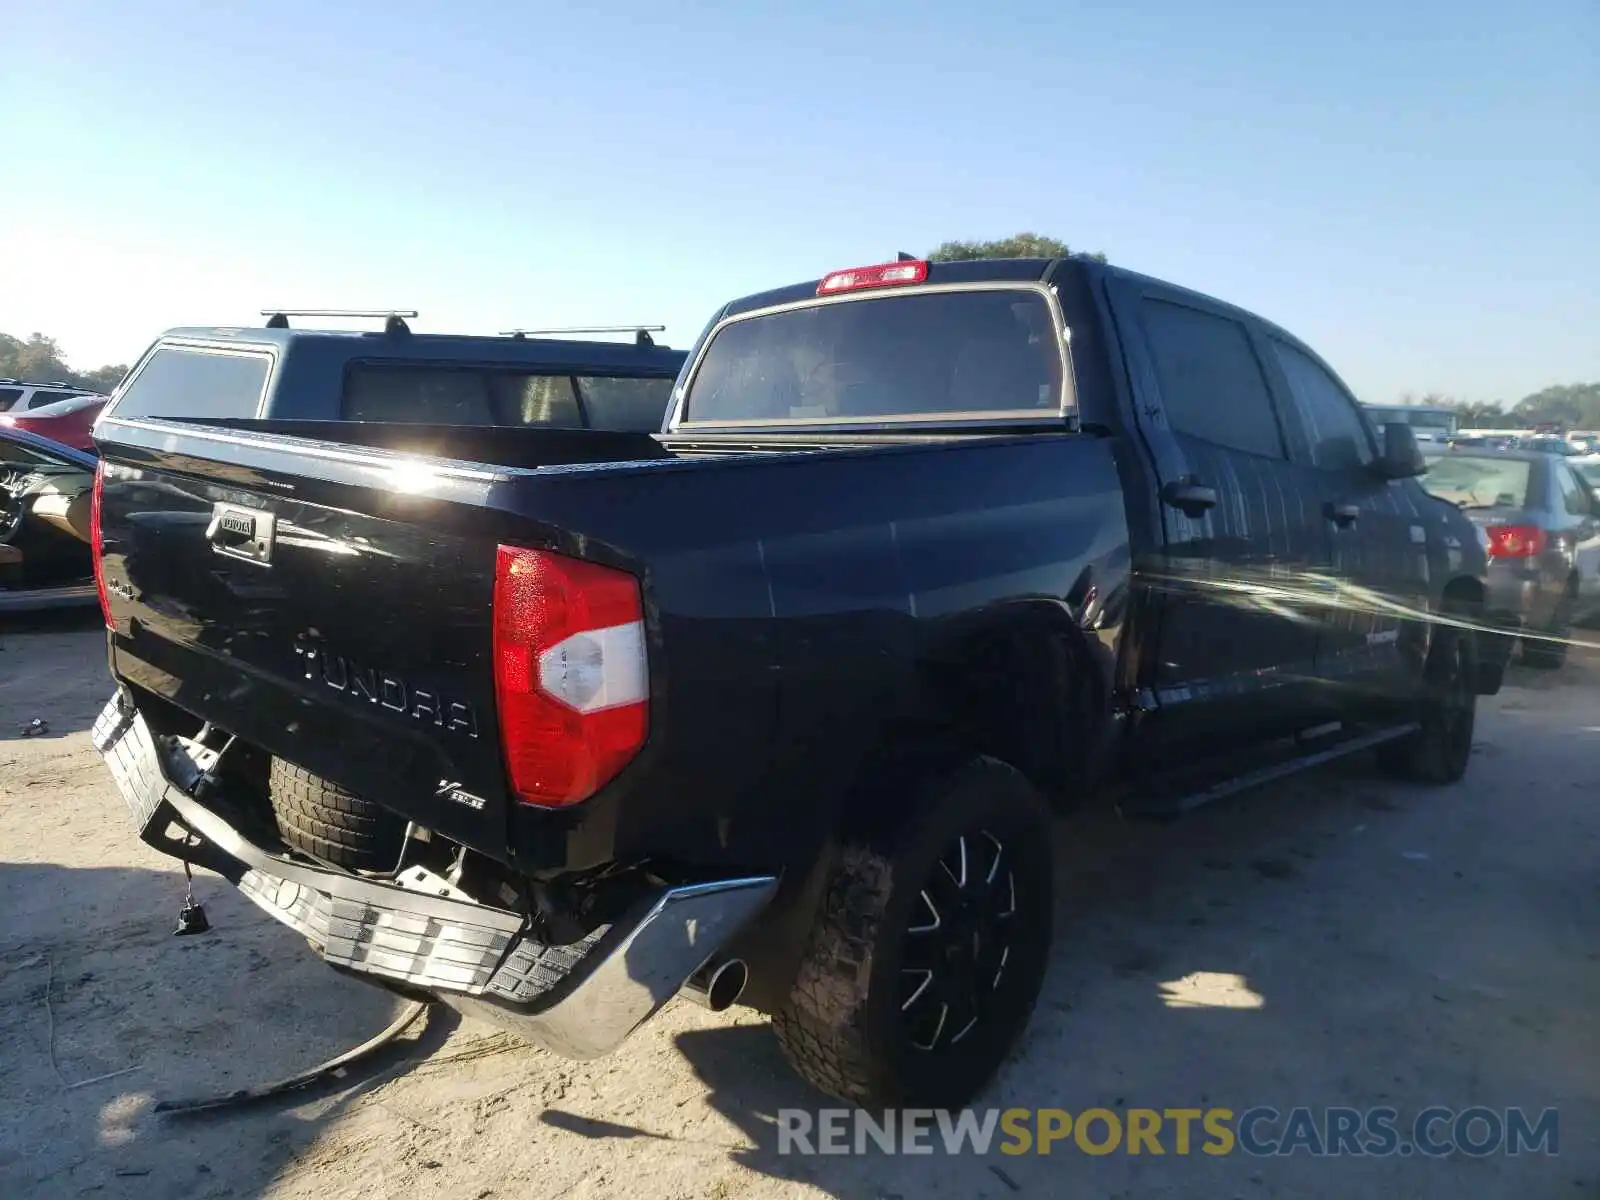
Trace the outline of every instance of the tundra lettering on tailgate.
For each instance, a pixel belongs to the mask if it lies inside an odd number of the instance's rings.
[[[477,714],[469,703],[447,698],[435,689],[418,687],[392,673],[366,665],[330,651],[310,634],[300,634],[295,640],[294,653],[302,659],[302,675],[309,680],[319,680],[329,688],[358,702],[365,701],[386,710],[475,738],[480,736]]]

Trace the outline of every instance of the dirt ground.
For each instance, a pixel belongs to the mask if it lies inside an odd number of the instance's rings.
[[[829,1105],[788,1073],[762,1018],[739,1009],[719,1017],[677,1001],[610,1059],[570,1064],[469,1022],[435,1016],[384,1059],[311,1094],[200,1119],[155,1114],[157,1100],[263,1083],[311,1065],[381,1029],[400,1002],[322,967],[297,939],[208,874],[195,881],[214,931],[191,939],[170,936],[183,889],[182,871],[136,841],[86,731],[109,688],[95,622],[75,619],[0,632],[0,1196],[201,1197],[836,1197],[907,1200],[929,1197],[1600,1197],[1600,656],[1547,675],[1516,671],[1504,693],[1482,705],[1476,755],[1466,784],[1438,791],[1386,784],[1364,758],[1335,765],[1156,828],[1090,818],[1061,824],[1057,846],[1063,881],[1053,965],[1026,1043],[980,1105],[1039,1107],[1395,1106],[1403,1123],[1425,1105],[1560,1108],[1559,1155],[1345,1158],[1083,1154],[1069,1145],[1048,1156],[780,1156],[774,1124],[778,1109]],[[22,739],[18,725],[39,716],[50,733]]]

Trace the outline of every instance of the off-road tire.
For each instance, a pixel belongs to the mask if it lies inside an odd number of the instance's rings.
[[[1378,747],[1378,763],[1391,775],[1412,782],[1447,785],[1463,778],[1470,758],[1475,719],[1478,665],[1476,636],[1472,630],[1442,623],[1435,630],[1424,668],[1424,697],[1419,711],[1420,728],[1413,733]]]
[[[407,821],[390,811],[358,797],[285,760],[274,757],[270,765],[269,792],[280,835],[292,847],[329,864],[353,870],[386,871],[395,868],[406,832]]]
[[[979,758],[923,783],[905,821],[882,834],[843,846],[788,999],[773,1014],[772,1025],[784,1055],[800,1075],[824,1093],[867,1108],[916,1106],[954,1109],[968,1102],[998,1070],[1028,1022],[1043,979],[1049,953],[1053,896],[1050,817],[1043,799],[1020,773],[996,759]],[[995,861],[1005,863],[1014,889],[1011,914],[986,947],[1004,946],[1006,956],[994,983],[979,1002],[970,1035],[926,1049],[916,1048],[901,997],[912,926],[927,921],[922,895],[959,839],[985,836],[1002,846]],[[967,901],[947,900],[952,930],[963,920]],[[988,979],[978,962],[979,934],[972,935],[972,978]]]
[[[1522,639],[1521,644],[1521,659],[1523,664],[1532,668],[1552,670],[1560,668],[1566,660],[1573,612],[1576,602],[1569,587],[1557,603],[1556,608],[1547,627],[1537,632],[1542,636]]]

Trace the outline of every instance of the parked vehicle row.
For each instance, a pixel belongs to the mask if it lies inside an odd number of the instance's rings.
[[[21,414],[84,395],[95,395],[90,390],[63,382],[33,382],[10,378],[0,378],[0,413]]]
[[[31,433],[68,447],[90,453],[94,453],[93,426],[108,401],[107,397],[94,394],[85,395],[59,400],[21,412],[0,413],[0,429],[9,428]]]
[[[1434,460],[1424,482],[1429,491],[1458,505],[1488,538],[1488,586],[1492,606],[1518,615],[1524,633],[1521,641],[1523,657],[1530,665],[1554,667],[1565,661],[1572,623],[1600,614],[1600,499],[1568,455],[1529,450],[1462,450]]]
[[[198,415],[211,422],[246,420],[286,422],[281,428],[314,428],[318,422],[344,421],[348,440],[360,441],[359,423],[377,421],[412,426],[411,444],[422,451],[431,445],[427,426],[482,427],[481,448],[495,443],[489,428],[526,427],[652,432],[660,427],[684,352],[655,344],[642,327],[628,343],[519,332],[495,338],[412,334],[399,314],[361,313],[338,315],[385,318],[383,333],[289,328],[290,313],[274,312],[268,327],[256,331],[176,330],[162,339],[140,362],[138,391],[118,404],[125,420],[138,416],[152,394],[160,396],[159,415],[172,420]],[[81,541],[51,523],[49,515],[73,499],[56,495],[77,488],[83,495],[74,512],[86,519],[93,466],[95,426],[109,398],[89,393],[73,395],[62,385],[0,384],[0,403],[14,390],[17,404],[0,416],[0,483],[0,610],[40,609],[92,602],[86,523],[80,520]],[[74,465],[69,473],[38,465],[40,458]]]
[[[1047,959],[1053,902],[1050,815],[1109,799],[1129,815],[1167,815],[1326,758],[1373,748],[1385,769],[1430,784],[1458,781],[1469,765],[1476,698],[1499,689],[1511,639],[1477,631],[1517,620],[1490,585],[1489,536],[1418,482],[1428,467],[1407,424],[1374,429],[1339,378],[1304,342],[1266,320],[1202,294],[1086,259],[948,263],[905,261],[843,271],[727,303],[668,382],[649,384],[643,362],[573,350],[557,374],[493,343],[266,329],[184,329],[162,336],[135,367],[96,427],[95,559],[116,691],[92,732],[144,841],[219,872],[337,967],[489,1017],[568,1056],[605,1054],[674,995],[765,1010],[790,1062],[820,1089],[865,1105],[960,1105],[992,1075],[1029,1020]],[[665,420],[596,420],[655,388],[671,396]]]

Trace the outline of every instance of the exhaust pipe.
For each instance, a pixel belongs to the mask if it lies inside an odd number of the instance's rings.
[[[748,981],[748,968],[744,960],[735,958],[707,963],[688,979],[681,990],[682,995],[712,1012],[721,1012],[733,1006],[738,1000]]]

